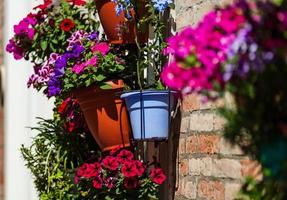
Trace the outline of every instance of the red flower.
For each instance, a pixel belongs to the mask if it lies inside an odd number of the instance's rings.
[[[100,163],[96,163],[98,162],[91,164],[85,163],[79,168],[76,174],[79,177],[90,178],[98,176],[101,170],[101,166]]]
[[[115,158],[111,156],[107,156],[107,157],[103,159],[102,164],[105,168],[112,170],[116,170],[118,168],[119,164],[118,160]]]
[[[165,174],[164,174],[162,169],[158,168],[155,168],[151,170],[150,176],[153,182],[160,185],[164,182],[166,178]]]
[[[66,100],[62,102],[60,106],[58,108],[58,112],[61,114],[63,114],[66,110],[68,104],[71,99],[72,98],[67,98]]]
[[[86,4],[86,2],[82,0],[67,0],[67,2],[72,2],[74,5],[81,6]]]
[[[137,187],[138,185],[138,179],[134,177],[130,178],[125,178],[124,181],[124,187],[128,189],[133,189]]]
[[[92,166],[96,172],[97,170],[98,174],[102,169],[102,167],[100,163],[98,162],[96,162],[92,164]]]
[[[37,9],[38,8],[42,10],[45,10],[48,6],[49,8],[49,6],[52,2],[52,0],[44,0],[44,4],[41,4],[33,8],[33,9]]]
[[[74,28],[75,27],[75,23],[70,19],[67,18],[65,19],[61,22],[60,27],[63,31],[67,32]]]
[[[87,163],[85,163],[79,167],[76,173],[76,176],[80,177],[84,177],[85,172],[88,167],[89,164]]]
[[[75,130],[76,124],[73,122],[68,122],[64,124],[64,128],[67,130],[68,130],[69,133],[73,132]]]
[[[102,187],[103,181],[101,177],[98,176],[94,178],[96,179],[93,180],[93,187],[96,189],[101,189]]]
[[[125,162],[122,167],[121,170],[121,171],[124,176],[125,177],[130,178],[128,177],[133,177],[137,175],[137,169],[134,163],[132,162]]]
[[[142,176],[143,172],[144,174],[145,169],[142,162],[138,160],[134,161],[134,163],[136,168],[136,172],[138,176]]]
[[[119,154],[117,155],[118,159],[122,162],[129,161],[131,161],[134,157],[133,153],[127,150],[121,150]]]

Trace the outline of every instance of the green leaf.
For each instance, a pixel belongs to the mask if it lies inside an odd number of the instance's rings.
[[[103,84],[105,85],[101,85],[100,88],[103,89],[112,89],[112,86],[108,84]]]
[[[280,6],[281,4],[282,6],[283,1],[284,0],[273,0],[274,3]]]
[[[41,48],[44,52],[47,48],[47,41],[41,41],[41,42],[40,46],[41,44]]]
[[[96,80],[100,82],[101,81],[103,81],[106,77],[102,74],[96,76]]]

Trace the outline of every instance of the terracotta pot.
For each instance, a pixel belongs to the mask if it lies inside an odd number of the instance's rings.
[[[107,151],[112,149],[117,146],[126,147],[130,146],[130,129],[128,121],[127,113],[125,105],[120,98],[120,94],[123,89],[123,80],[113,81],[108,82],[112,87],[112,89],[104,90],[96,86],[91,86],[86,88],[82,88],[75,91],[74,92],[75,97],[78,99],[79,103],[89,129],[102,151]]]
[[[115,6],[116,8],[116,3],[115,3],[110,0],[94,0],[96,1],[96,5],[101,23],[103,27],[105,33],[110,43],[115,44],[131,43],[135,43],[136,34],[140,43],[142,43],[146,42],[148,37],[148,28],[142,28],[146,30],[143,30],[137,35],[135,20],[135,14],[134,10],[131,10],[132,18],[131,20],[126,20],[123,12],[118,16],[116,15]],[[144,13],[145,8],[143,3],[140,8],[138,13],[143,17]]]

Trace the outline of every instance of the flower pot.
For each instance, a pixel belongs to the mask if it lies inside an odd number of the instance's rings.
[[[127,108],[129,112],[131,127],[132,127],[133,137],[136,140],[163,140],[168,138],[170,125],[170,114],[175,104],[175,93],[167,90],[148,90],[146,91],[137,91],[126,93],[121,95],[121,98],[125,100]]]
[[[130,129],[125,105],[121,99],[119,94],[123,89],[123,80],[113,81],[108,82],[112,87],[112,89],[104,90],[94,85],[86,88],[82,88],[75,91],[74,94],[78,100],[82,111],[89,129],[102,151],[111,150],[117,146],[126,147],[130,146],[130,142],[129,138],[130,134]]]
[[[101,23],[103,27],[105,33],[110,43],[115,44],[131,43],[135,43],[136,34],[141,44],[147,41],[148,35],[147,27],[145,28],[146,30],[141,32],[137,35],[135,19],[135,14],[134,10],[131,10],[132,18],[131,20],[126,20],[123,12],[118,16],[117,17],[115,9],[116,7],[116,3],[111,1],[112,0],[94,0],[96,1],[96,5]],[[144,6],[145,5],[141,5],[141,8],[139,9],[139,13],[142,17],[145,9]]]

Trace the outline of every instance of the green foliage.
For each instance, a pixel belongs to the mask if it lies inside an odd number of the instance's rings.
[[[259,182],[250,177],[248,177],[245,182],[240,191],[237,198],[234,199],[239,200],[283,200],[287,198],[286,194],[284,194],[284,188],[281,187],[280,184],[270,180],[267,180]]]
[[[73,72],[71,67],[66,69],[63,81],[63,88],[62,92],[65,93],[69,93],[71,90],[83,87],[87,87],[95,83],[100,87],[103,89],[108,89],[112,88],[106,83],[107,80],[118,79],[119,79],[124,76],[125,70],[125,66],[117,61],[117,56],[112,53],[108,53],[108,54],[103,57],[101,54],[96,55],[98,59],[97,63],[98,63],[96,67],[94,66],[89,66],[84,69],[82,73],[78,75]]]
[[[40,119],[37,127],[32,128],[32,130],[37,132],[37,135],[34,137],[30,146],[26,146],[22,145],[21,148],[22,155],[26,163],[26,165],[31,171],[34,177],[34,182],[40,198],[42,200],[62,200],[79,199],[79,197],[73,181],[74,169],[86,159],[90,156],[91,151],[96,150],[97,146],[90,137],[90,135],[86,133],[67,133],[63,128],[63,127],[51,120]],[[92,141],[90,144],[86,141]]]

